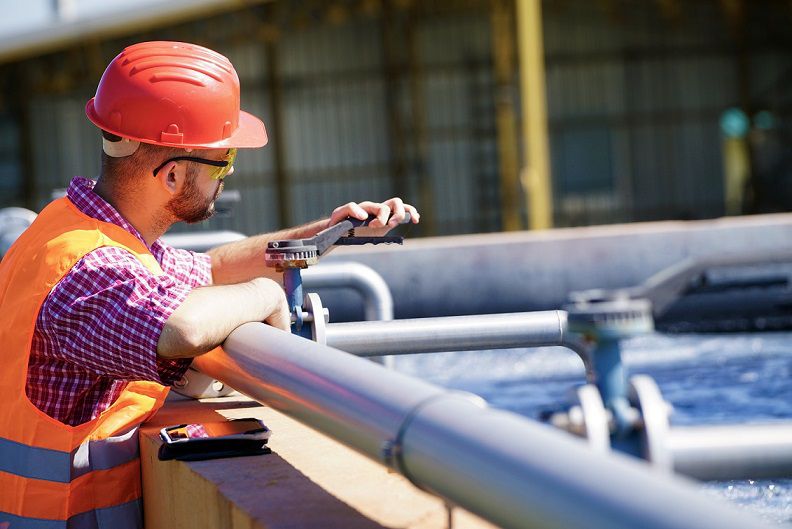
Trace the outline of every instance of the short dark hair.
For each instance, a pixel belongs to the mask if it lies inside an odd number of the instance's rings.
[[[99,179],[115,189],[121,193],[132,192],[136,189],[135,185],[140,178],[151,177],[151,171],[169,158],[186,155],[188,151],[175,147],[167,147],[149,144],[141,142],[136,151],[132,155],[121,157],[113,157],[102,151],[101,156],[101,166]],[[109,141],[116,142],[123,138],[102,130],[102,136]],[[191,166],[188,169],[188,177],[197,170]]]

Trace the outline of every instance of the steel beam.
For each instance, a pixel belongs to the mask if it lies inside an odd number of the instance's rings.
[[[514,414],[487,408],[479,398],[446,390],[330,348],[258,323],[248,323],[233,331],[221,349],[195,359],[194,363],[205,373],[232,386],[248,396],[277,409],[404,474],[417,485],[506,528],[578,529],[726,529],[770,527],[752,516],[703,495],[691,482],[654,472],[643,463],[617,454],[594,453],[580,440]]]

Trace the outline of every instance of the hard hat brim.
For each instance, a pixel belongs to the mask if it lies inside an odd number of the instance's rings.
[[[240,110],[238,127],[231,136],[218,142],[197,144],[189,143],[176,143],[156,142],[148,138],[136,137],[117,130],[102,121],[95,110],[94,103],[95,98],[91,98],[86,105],[85,113],[88,118],[94,125],[105,131],[118,136],[150,144],[170,147],[198,149],[243,148],[258,148],[267,144],[268,138],[264,124],[260,119],[249,113]]]
[[[268,143],[268,138],[264,123],[257,117],[247,112],[240,110],[239,125],[236,131],[226,140],[219,142],[220,144],[213,148],[257,148],[262,147]]]

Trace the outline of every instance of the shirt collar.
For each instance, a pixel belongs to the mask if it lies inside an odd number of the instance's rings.
[[[74,177],[69,184],[67,191],[67,196],[81,212],[92,218],[117,225],[136,237],[148,247],[138,230],[123,217],[115,208],[94,192],[95,181],[82,177]],[[162,243],[158,238],[149,248],[156,257],[161,249]]]

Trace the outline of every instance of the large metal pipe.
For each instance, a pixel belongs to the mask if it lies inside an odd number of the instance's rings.
[[[375,460],[389,464],[422,487],[505,528],[585,529],[720,529],[770,527],[741,511],[702,495],[691,483],[650,470],[645,464],[621,455],[595,453],[580,440],[514,414],[486,408],[477,398],[449,391],[344,353],[258,323],[243,324],[229,336],[222,349],[195,359],[200,370],[336,439]]]
[[[0,258],[2,258],[16,240],[33,222],[37,216],[35,212],[19,207],[9,207],[0,209]]]
[[[365,319],[372,321],[390,321],[394,318],[393,299],[389,287],[382,277],[370,267],[359,263],[349,262],[342,263],[326,263],[303,270],[302,275],[304,289],[320,288],[352,288],[362,296],[364,303]]]
[[[792,424],[788,423],[768,424],[759,424],[674,427],[669,431],[667,445],[673,459],[674,471],[699,479],[708,480],[759,479],[787,478],[792,475]]]
[[[225,244],[238,241],[247,237],[243,234],[238,232],[226,230],[219,230],[217,231],[202,231],[182,233],[167,234],[163,236],[163,240],[168,244],[175,247],[198,252],[204,252],[212,248]]]
[[[404,354],[449,351],[498,349],[560,345],[578,350],[579,346],[567,332],[567,313],[563,311],[545,311],[541,312],[498,314],[397,320],[388,322],[360,322],[329,324],[326,329],[327,345],[361,356],[371,356],[385,354]]]

